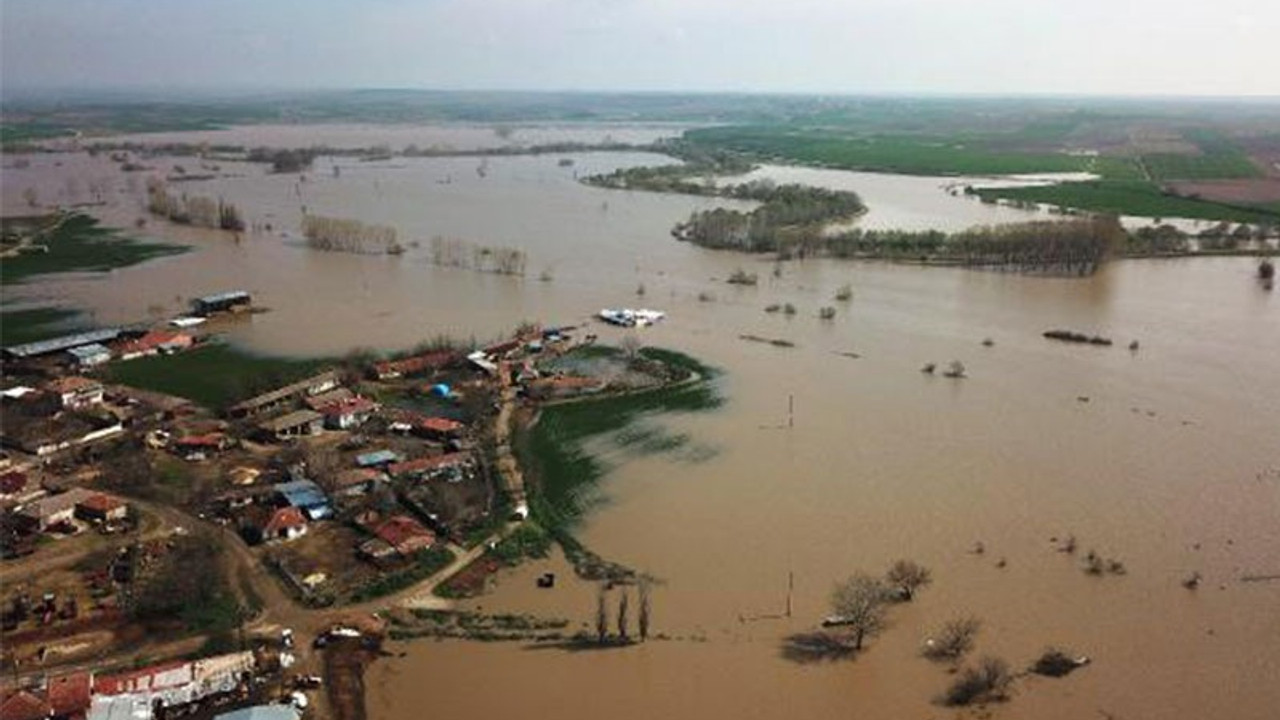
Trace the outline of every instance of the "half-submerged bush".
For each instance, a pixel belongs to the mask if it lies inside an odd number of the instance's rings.
[[[1002,659],[988,656],[981,659],[976,667],[967,667],[961,671],[952,684],[936,701],[943,705],[953,707],[1006,700],[1008,695],[1008,689],[1013,679],[1007,663]]]

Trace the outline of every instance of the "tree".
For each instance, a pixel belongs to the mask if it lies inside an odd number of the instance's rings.
[[[887,592],[883,582],[864,573],[858,573],[835,586],[831,598],[832,609],[841,624],[849,628],[854,638],[854,650],[860,650],[865,638],[879,633],[885,626]]]
[[[981,625],[980,621],[971,615],[950,620],[937,632],[935,637],[927,638],[923,652],[924,656],[932,660],[957,660],[973,649],[974,639]]]
[[[1003,700],[1007,697],[1007,690],[1013,679],[1006,661],[998,658],[988,656],[981,659],[976,667],[965,668],[943,695],[938,700],[941,704],[949,706],[965,706],[973,703]]]
[[[608,614],[606,604],[606,595],[604,587],[602,585],[598,590],[595,623],[598,643],[603,645],[606,641],[608,636]]]
[[[617,618],[617,626],[619,637],[624,641],[628,639],[628,634],[629,594],[624,588],[621,593],[618,607]]]
[[[917,589],[929,584],[932,580],[930,571],[925,567],[911,560],[900,559],[892,565],[886,575],[886,581],[891,585],[897,588],[902,600],[907,601],[912,600]]]
[[[638,590],[640,604],[638,616],[638,629],[641,642],[646,640],[648,635],[651,617],[651,587],[648,579],[642,577],[639,583]]]

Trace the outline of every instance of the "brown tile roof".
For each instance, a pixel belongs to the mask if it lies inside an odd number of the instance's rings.
[[[47,692],[48,700],[55,715],[77,715],[82,717],[91,704],[92,674],[85,672],[52,678],[49,682]]]
[[[84,508],[95,512],[104,514],[112,511],[124,506],[126,504],[122,500],[104,493],[97,493],[77,503],[77,507]]]
[[[447,366],[458,359],[458,354],[451,351],[439,351],[397,360],[380,362],[375,364],[375,370],[379,376],[398,375],[409,375],[432,369],[439,369]]]
[[[0,705],[0,720],[41,720],[50,716],[51,710],[49,703],[35,695],[24,690],[19,690],[8,697]]]
[[[444,455],[420,458],[390,465],[387,471],[393,476],[398,476],[423,473],[436,469],[464,464],[471,458],[468,453],[449,453]]]
[[[51,390],[60,394],[70,393],[102,387],[101,383],[93,379],[81,376],[66,376],[51,380],[47,387]]]
[[[273,536],[284,530],[291,528],[302,527],[307,524],[307,519],[300,508],[289,506],[291,507],[280,508],[273,512],[262,528],[263,534]]]
[[[421,429],[433,432],[448,433],[460,431],[465,427],[462,423],[448,418],[440,417],[429,417],[418,422]]]
[[[15,471],[11,471],[0,475],[0,494],[13,494],[21,491],[26,487],[28,480],[27,475],[21,472]]]
[[[434,534],[414,519],[404,515],[395,515],[379,525],[375,531],[375,535],[403,555],[408,555],[428,547],[435,542]]]

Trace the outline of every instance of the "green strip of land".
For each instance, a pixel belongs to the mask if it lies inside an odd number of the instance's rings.
[[[0,345],[7,347],[51,338],[81,329],[75,319],[82,315],[77,311],[63,308],[49,307],[38,307],[29,309],[0,311]]]
[[[2,230],[6,246],[25,246],[20,254],[0,260],[0,282],[6,285],[42,275],[65,272],[100,272],[131,266],[155,258],[187,252],[187,247],[121,237],[116,230],[99,226],[97,220],[85,214],[76,213],[69,215],[5,219]]]
[[[105,372],[111,382],[183,397],[210,408],[221,409],[252,395],[299,380],[333,364],[325,359],[296,359],[254,355],[226,345],[211,345],[174,355],[145,357],[111,364]]]

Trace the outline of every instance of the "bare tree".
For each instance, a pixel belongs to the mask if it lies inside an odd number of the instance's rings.
[[[638,616],[638,629],[641,642],[647,640],[651,617],[651,586],[648,579],[642,577],[639,583],[638,590],[640,606]]]
[[[931,582],[931,572],[925,567],[911,560],[900,559],[892,565],[886,575],[886,579],[889,584],[896,588],[902,600],[907,601],[912,600],[916,591]]]
[[[1007,662],[999,658],[987,656],[982,658],[976,667],[965,668],[942,696],[938,700],[941,704],[949,706],[964,706],[979,702],[999,701],[1006,698],[1009,687],[1013,680]]]
[[[619,637],[625,642],[628,638],[629,594],[624,587],[621,593],[618,607],[617,618],[617,626]]]
[[[608,614],[606,604],[606,593],[604,587],[602,586],[598,588],[596,614],[595,621],[597,636],[597,640],[599,644],[604,644],[608,636]]]
[[[949,620],[934,636],[926,639],[922,654],[931,660],[948,661],[958,660],[973,649],[975,637],[982,623],[972,615]]]
[[[880,632],[885,626],[887,592],[883,582],[861,572],[835,586],[831,598],[831,606],[839,624],[848,627],[854,637],[854,650],[860,650],[864,639]]]

